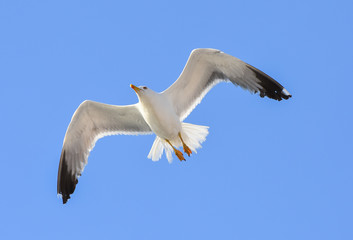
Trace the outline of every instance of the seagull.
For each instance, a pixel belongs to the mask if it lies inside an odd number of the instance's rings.
[[[282,85],[263,72],[237,58],[215,49],[195,49],[191,53],[187,62],[179,78],[168,88],[164,91],[159,93],[145,86],[136,86],[131,84],[130,87],[136,92],[139,102],[135,104],[123,106],[110,105],[88,100],[82,102],[73,115],[65,135],[59,165],[57,183],[57,194],[62,197],[63,205],[67,202],[73,192],[87,162],[89,154],[98,139],[110,135],[126,135],[153,134],[157,135],[147,156],[154,161],[159,161],[164,151],[167,159],[171,164],[174,153],[180,161],[186,160],[183,154],[178,148],[182,148],[183,152],[189,156],[199,148],[201,148],[201,143],[205,141],[208,134],[208,127],[182,122],[201,101],[211,88],[221,82],[230,82],[253,93],[259,93],[260,97],[266,97],[280,101],[284,99],[288,99],[292,96]]]

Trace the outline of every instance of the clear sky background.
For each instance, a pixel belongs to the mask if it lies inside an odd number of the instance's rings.
[[[0,191],[0,239],[131,239],[279,239],[353,239],[353,112],[352,101],[353,75],[353,1],[221,1],[35,1],[2,1],[0,5],[0,120],[1,124]],[[155,136],[113,136],[100,139],[89,157],[89,161],[72,197],[65,206],[56,194],[57,171],[64,135],[75,109],[86,99],[117,105],[134,104],[138,99],[128,84],[146,85],[157,91],[162,91],[175,81],[181,72],[192,48],[217,48],[257,67],[283,84],[293,96],[291,100],[279,102],[254,95],[230,84],[217,85],[185,121],[191,123],[210,126],[210,133],[200,150],[185,162],[175,161],[170,165],[164,156],[158,163],[146,158]]]

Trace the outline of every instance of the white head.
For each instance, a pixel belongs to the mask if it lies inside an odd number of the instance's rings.
[[[145,86],[141,86],[137,87],[135,85],[131,84],[130,85],[130,86],[136,93],[140,101],[145,101],[145,100],[153,98],[154,95],[155,97],[158,93],[152,90]]]

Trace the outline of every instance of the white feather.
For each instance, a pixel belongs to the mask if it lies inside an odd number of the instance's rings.
[[[125,106],[116,106],[85,100],[78,108],[75,112],[65,135],[63,146],[69,171],[74,175],[80,176],[87,162],[89,153],[93,148],[97,140],[105,136],[111,135],[122,134],[136,135],[139,134],[151,134],[152,132],[140,113],[138,109],[138,104]]]
[[[205,141],[208,134],[208,126],[204,126],[187,123],[182,123],[181,135],[183,139],[186,144],[193,152],[197,153],[197,149],[201,147],[201,143]],[[153,161],[158,161],[161,157],[163,153],[164,149],[169,163],[172,163],[173,158],[172,155],[173,150],[171,146],[164,140],[157,136],[156,136],[155,140],[147,157]],[[179,137],[170,140],[174,147],[178,148],[182,146],[182,143]]]

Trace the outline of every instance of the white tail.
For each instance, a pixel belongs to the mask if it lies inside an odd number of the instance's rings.
[[[185,143],[192,151],[196,153],[196,149],[201,148],[201,143],[205,141],[208,134],[208,126],[204,126],[187,123],[182,123],[181,135]],[[173,159],[172,154],[173,150],[171,146],[163,139],[157,136],[156,136],[155,140],[147,157],[153,160],[151,161],[158,161],[162,156],[164,149],[169,163],[171,163]],[[177,148],[182,146],[181,140],[177,137],[173,139],[168,140]]]

